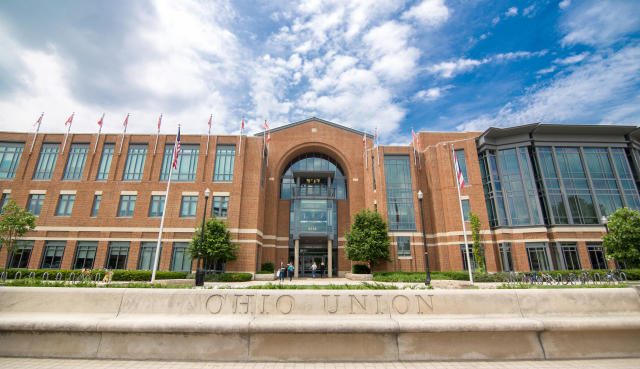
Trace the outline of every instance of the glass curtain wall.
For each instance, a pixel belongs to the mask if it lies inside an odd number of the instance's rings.
[[[0,179],[13,179],[15,175],[23,150],[24,144],[22,143],[16,143],[0,142]]]
[[[393,231],[400,230],[415,230],[414,205],[410,168],[409,155],[386,155],[384,158],[387,204],[389,229]]]
[[[199,145],[188,144],[181,145],[176,167],[172,173],[172,181],[195,181],[199,151]],[[162,166],[162,170],[160,176],[160,181],[168,181],[170,171],[173,159],[174,144],[167,144],[165,147]]]

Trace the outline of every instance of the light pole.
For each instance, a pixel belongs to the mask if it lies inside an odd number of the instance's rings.
[[[606,233],[608,234],[609,232],[608,225],[608,221],[607,217],[603,215],[601,218],[601,221],[605,228]]]
[[[422,207],[423,194],[420,189],[417,194],[418,197],[420,210],[423,240],[423,247],[425,259],[425,263],[426,275],[425,285],[430,285],[431,280],[429,263],[428,258],[428,254],[426,240],[426,236],[424,224],[423,205]]]
[[[208,199],[211,191],[207,188],[204,193],[205,197],[204,209],[203,214],[201,233],[200,242],[198,250],[197,264],[196,277],[195,286],[204,286],[204,272],[201,268],[201,255],[203,243],[205,229],[206,211]]]

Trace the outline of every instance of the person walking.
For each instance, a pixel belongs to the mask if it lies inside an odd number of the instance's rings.
[[[293,276],[294,272],[294,265],[293,267],[292,263],[289,263],[287,268],[290,281],[292,281]]]
[[[312,278],[315,278],[316,276],[317,265],[315,261],[314,261],[312,265]]]
[[[280,282],[284,281],[285,278],[286,268],[283,262],[281,260],[280,267],[278,275],[279,279]]]
[[[325,265],[323,261],[320,266],[320,274],[321,278],[323,278],[325,267]]]

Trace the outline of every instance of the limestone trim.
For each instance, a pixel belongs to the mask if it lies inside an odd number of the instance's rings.
[[[212,192],[211,196],[230,196],[230,192]]]
[[[1,193],[5,194],[9,194],[13,191],[10,189],[3,189],[3,192]]]
[[[102,195],[103,193],[103,191],[99,190],[97,191],[96,192],[95,190],[94,195]]]
[[[166,191],[153,191],[152,190],[151,195],[156,196],[160,195],[162,196],[166,195]]]
[[[199,196],[199,192],[197,191],[184,191],[180,194],[182,194],[182,196]]]
[[[78,192],[75,190],[60,190],[59,194],[60,193],[62,195],[67,194],[74,195]]]
[[[137,195],[138,193],[138,191],[120,191],[120,195]]]
[[[47,192],[47,190],[31,190],[30,189],[29,194],[46,194]]]

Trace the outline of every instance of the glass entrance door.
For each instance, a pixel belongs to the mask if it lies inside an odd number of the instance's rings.
[[[301,277],[312,277],[312,266],[315,261],[317,266],[316,277],[319,278],[320,276],[321,265],[324,263],[325,269],[324,273],[326,277],[327,272],[326,268],[327,264],[327,258],[326,253],[322,254],[310,254],[308,253],[301,257],[302,263],[300,273],[301,271]]]

